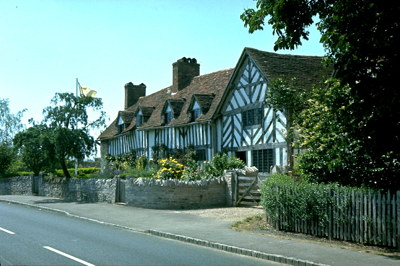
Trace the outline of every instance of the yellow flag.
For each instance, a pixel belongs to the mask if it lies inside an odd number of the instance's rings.
[[[82,95],[89,97],[95,97],[97,93],[98,92],[89,88],[85,88],[80,86],[80,90]]]

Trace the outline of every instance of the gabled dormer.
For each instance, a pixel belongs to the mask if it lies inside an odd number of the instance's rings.
[[[192,108],[190,108],[190,121],[193,122],[200,117],[203,113],[199,104],[197,100],[194,100],[193,103]]]
[[[190,106],[189,104],[188,112],[190,115],[190,122],[194,122],[204,114],[206,114],[209,110],[215,96],[215,94],[194,94],[191,99]]]
[[[127,129],[131,123],[134,116],[134,112],[130,111],[119,111],[116,125],[118,130],[118,134],[122,133],[125,129]]]
[[[183,99],[170,99],[165,102],[162,113],[164,119],[163,120],[163,124],[166,125],[170,124],[170,123],[180,115],[182,108],[185,102],[185,100]]]
[[[139,127],[146,123],[151,116],[153,112],[154,108],[155,107],[139,107],[137,110],[135,115],[136,119],[136,126]]]

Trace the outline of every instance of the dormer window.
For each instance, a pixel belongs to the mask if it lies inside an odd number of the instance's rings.
[[[149,107],[141,106],[143,107],[139,107],[136,112],[136,126],[139,127],[141,126],[148,121],[151,116],[154,109],[153,107]]]
[[[118,129],[118,132],[121,133],[122,133],[123,129],[124,131],[126,127],[126,125],[121,117],[119,117],[117,125]]]
[[[190,105],[189,105],[188,109],[188,113],[190,113],[190,122],[193,122],[203,115],[206,115],[210,108],[212,104],[215,94],[194,94],[191,99]]]
[[[119,111],[116,125],[118,130],[118,133],[121,133],[129,127],[133,118],[134,118],[134,112],[128,111]]]
[[[184,107],[185,100],[183,99],[170,99],[166,101],[164,105],[162,115],[163,115],[164,125],[166,125],[172,122],[173,119],[178,119],[180,115],[183,105]]]
[[[144,122],[143,115],[141,111],[139,111],[136,117],[136,124],[137,126],[141,126]]]
[[[191,121],[193,122],[202,115],[202,112],[200,107],[197,101],[195,101],[192,108],[191,113]]]
[[[170,105],[169,104],[165,111],[164,116],[164,123],[167,124],[168,124],[173,120],[174,116],[172,109]]]

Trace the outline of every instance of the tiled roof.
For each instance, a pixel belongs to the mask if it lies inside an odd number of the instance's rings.
[[[306,88],[310,88],[324,81],[331,73],[333,69],[324,67],[322,61],[324,57],[316,56],[305,56],[284,54],[280,54],[262,51],[251,48],[245,48],[243,53],[247,53],[255,62],[262,72],[266,75],[267,79],[284,78],[289,78],[296,77],[299,83],[299,86]]]
[[[165,104],[168,99],[171,104],[171,106],[174,110],[174,113],[179,111],[179,115],[168,125],[182,125],[190,122],[189,110],[189,105],[193,94],[206,95],[210,95],[214,94],[213,98],[208,97],[208,104],[204,102],[204,106],[208,105],[209,110],[196,120],[199,121],[203,121],[210,120],[214,114],[233,71],[233,68],[212,73],[194,77],[189,85],[176,93],[173,93],[173,88],[170,86],[147,96],[139,98],[138,102],[126,110],[135,113],[139,107],[144,111],[145,109],[152,108],[151,115],[147,122],[143,123],[138,129],[143,129],[163,126],[164,122],[164,117],[162,113]],[[99,137],[101,139],[111,138],[119,133],[116,126],[117,120],[116,118]],[[122,133],[129,131],[136,128],[136,117],[133,116],[131,123]]]
[[[235,69],[229,69],[194,77],[190,84],[178,92],[174,93],[174,88],[171,86],[147,96],[139,98],[138,102],[126,110],[127,114],[136,114],[139,107],[144,112],[150,114],[149,120],[137,128],[144,129],[164,126],[164,121],[163,110],[167,101],[169,101],[174,111],[175,115],[179,114],[167,125],[172,126],[178,126],[190,123],[190,112],[189,108],[194,96],[198,102],[204,113],[195,121],[205,121],[210,120],[215,116],[221,101],[225,95],[228,84],[240,68],[240,64],[243,63],[243,58],[250,56],[268,79],[275,78],[289,78],[296,77],[299,81],[299,86],[312,87],[323,81],[329,74],[331,70],[322,67],[322,57],[314,56],[303,56],[279,54],[266,52],[251,48],[245,48]],[[117,118],[111,124],[99,137],[101,139],[107,139],[119,134],[116,126]],[[122,133],[135,129],[136,127],[136,117],[133,115],[132,120],[127,128]]]

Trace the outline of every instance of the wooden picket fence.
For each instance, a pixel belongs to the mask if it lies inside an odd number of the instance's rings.
[[[334,239],[388,247],[400,249],[400,190],[395,193],[374,191],[350,191],[346,192],[337,190],[328,190],[331,197],[328,201],[324,216],[317,219],[300,219],[294,216],[290,207],[283,204],[282,208],[277,209],[277,218],[272,223],[274,227],[278,229]],[[287,193],[293,193],[293,191],[287,191]],[[284,189],[282,188],[276,187],[276,189]]]

